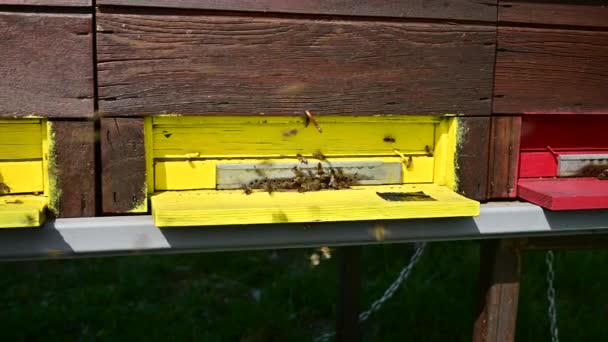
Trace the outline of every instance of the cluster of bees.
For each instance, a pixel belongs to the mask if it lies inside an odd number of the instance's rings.
[[[246,195],[252,194],[253,189],[263,189],[269,193],[277,191],[290,191],[307,192],[334,189],[332,190],[346,189],[357,183],[358,176],[356,173],[352,175],[345,174],[341,168],[334,168],[321,152],[318,151],[312,154],[314,158],[319,160],[315,169],[303,169],[298,166],[293,167],[293,177],[283,178],[275,178],[271,179],[265,176],[260,169],[258,175],[264,178],[257,179],[247,184],[241,185]],[[297,157],[300,163],[308,165],[308,160],[303,156],[298,153]],[[322,162],[327,164],[326,168],[323,167]]]
[[[588,165],[584,167],[579,171],[580,176],[587,177],[595,177],[600,180],[608,180],[608,167],[605,165]]]

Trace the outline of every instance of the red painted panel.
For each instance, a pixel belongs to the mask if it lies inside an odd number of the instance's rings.
[[[608,115],[523,115],[521,135],[521,150],[545,150],[548,145],[555,150],[571,150],[586,149],[595,150],[608,149]]]
[[[592,209],[608,209],[608,180],[599,180],[595,178],[555,178],[551,179],[520,179],[518,183],[518,195],[523,199],[551,210],[569,210]]]
[[[557,177],[557,161],[555,156],[551,152],[547,151],[548,152],[522,152],[520,156],[520,163],[519,176],[520,178],[541,177]]]
[[[568,151],[552,149],[553,153],[549,151],[539,152],[541,151],[522,151],[520,154],[519,178],[544,177],[557,177],[557,155],[576,154],[606,154],[608,159],[608,150],[590,150],[586,149],[576,150],[568,150]]]

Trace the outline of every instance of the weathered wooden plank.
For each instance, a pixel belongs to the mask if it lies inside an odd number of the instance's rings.
[[[361,341],[361,335],[359,317],[362,282],[362,246],[345,246],[338,249],[338,256],[340,265],[339,274],[339,282],[337,294],[336,321],[336,342],[357,342]]]
[[[102,209],[104,213],[124,213],[134,211],[146,211],[146,165],[144,141],[144,123],[142,118],[102,118],[100,128],[102,187]]]
[[[92,50],[92,14],[56,14],[0,12],[0,40],[2,44],[0,51],[0,117],[36,115],[36,116],[72,118],[79,117],[92,117],[94,101]]]
[[[467,197],[481,201],[487,199],[487,184],[488,162],[489,147],[490,125],[490,117],[476,117],[474,118],[459,118],[459,140],[457,148],[457,153],[456,170],[458,181],[458,185],[457,192]]]
[[[93,5],[91,0],[0,0],[0,5],[21,5],[44,6],[55,6],[78,7],[84,7]]]
[[[358,0],[336,0],[314,1],[292,0],[225,0],[221,1],[213,0],[98,0],[97,5],[111,5],[157,7],[214,10],[245,11],[284,13],[335,15],[373,16],[386,17],[413,18],[460,19],[468,20],[496,21],[496,0],[481,1],[469,0],[447,0],[443,1],[413,0],[408,1],[394,0],[378,0],[374,1]]]
[[[50,121],[53,144],[50,166],[51,178],[55,179],[58,192],[51,200],[51,206],[56,210],[59,217],[82,217],[95,216],[96,212],[95,149],[95,128],[93,122],[85,121]]]
[[[496,116],[492,118],[490,141],[489,163],[488,174],[488,199],[511,198],[516,196],[516,186],[518,169],[521,127],[521,117],[517,116]]]
[[[515,338],[516,321],[520,283],[522,256],[525,243],[521,240],[489,240],[480,242],[480,299],[478,315],[474,325],[473,342],[512,342]]]
[[[317,114],[345,114],[349,115],[455,113],[470,115],[489,115],[495,38],[495,27],[475,25],[298,19],[200,15],[184,11],[158,12],[153,17],[142,13],[124,14],[101,8],[97,18],[99,105],[102,115],[121,116],[138,116],[163,113],[236,115],[245,114],[290,115],[310,110]]]
[[[549,0],[509,1],[499,0],[498,20],[501,22],[555,25],[579,26],[602,27],[608,27],[608,3],[604,0],[588,0],[582,1],[578,0],[574,1],[570,0]]]
[[[608,31],[565,30],[513,27],[499,27],[498,46],[496,61],[494,103],[493,112],[506,114],[519,113],[608,113]]]

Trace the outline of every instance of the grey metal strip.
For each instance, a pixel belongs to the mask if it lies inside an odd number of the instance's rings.
[[[284,224],[187,228],[156,228],[151,216],[132,216],[62,219],[48,222],[44,227],[35,229],[0,229],[0,259],[62,258],[71,257],[152,253],[160,252],[167,253],[202,251],[243,250],[350,245],[359,245],[418,241],[463,240],[509,236],[547,236],[571,234],[588,234],[608,232],[608,210],[571,211],[553,212],[528,203],[512,202],[483,204],[480,216],[473,218],[414,219],[408,220],[297,224]]]

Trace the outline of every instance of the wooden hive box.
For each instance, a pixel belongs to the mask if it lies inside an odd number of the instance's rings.
[[[605,169],[608,177],[608,144],[605,133],[608,128],[608,24],[608,5],[602,1],[569,2],[501,1],[498,14],[499,22],[492,127],[489,191],[489,198],[511,198],[516,196],[547,208],[556,210],[608,208],[608,182],[602,180]]]
[[[452,191],[477,200],[485,200],[496,27],[496,6],[467,0],[455,0],[439,5],[422,2],[376,1],[328,1],[323,3],[260,1],[124,1],[102,0],[97,1],[97,58],[102,161],[102,208],[104,213],[144,212],[151,209],[160,225],[233,224],[447,216],[468,216],[476,214],[479,205]],[[271,196],[258,190],[248,197],[243,190],[226,189],[225,177],[255,182],[243,174],[271,163],[281,170],[297,161],[297,154],[313,161],[315,152],[322,152],[330,162],[320,160],[326,169],[333,163],[343,168],[378,162],[399,176],[387,182],[387,174],[366,176],[365,188],[355,194],[371,193],[357,200],[353,189],[314,193],[278,192]],[[375,192],[417,192],[416,186],[434,195],[437,203],[402,203],[404,210],[395,210]],[[227,209],[241,218],[214,215],[214,205]],[[305,112],[310,111],[322,130],[305,124]],[[348,216],[348,207],[365,202],[377,203],[377,207],[361,207]],[[332,214],[326,213],[320,203],[338,203]],[[442,207],[443,191],[457,209]],[[270,216],[256,217],[256,210],[274,208]],[[369,190],[381,184],[397,187],[390,191]],[[302,211],[288,204],[306,202]],[[165,211],[166,203],[178,203],[182,204]],[[430,209],[409,210],[422,205]],[[264,172],[282,174],[273,168]],[[197,214],[197,219],[179,219]]]
[[[0,4],[0,66],[0,227],[35,227],[42,223],[49,207],[53,216],[65,217],[94,216],[96,209],[95,199],[94,112],[93,48],[92,9],[90,1],[80,0],[24,0],[20,1],[2,0]]]

